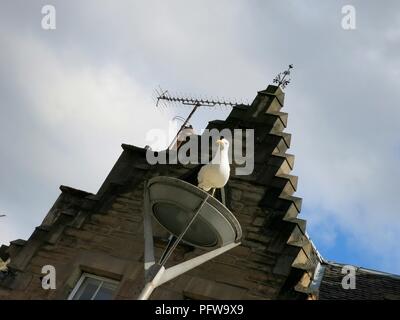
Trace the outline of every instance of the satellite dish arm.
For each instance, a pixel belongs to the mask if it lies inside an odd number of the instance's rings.
[[[157,272],[154,276],[152,280],[148,282],[142,291],[137,300],[147,300],[150,296],[154,289],[163,284],[196,267],[212,259],[241,244],[240,242],[236,243],[232,243],[208,252],[204,254],[186,261],[177,265],[171,267],[166,270],[164,266],[160,266]]]
[[[204,263],[229,250],[241,244],[238,242],[229,244],[206,253],[169,268],[165,269],[164,265],[176,247],[190,227],[209,198],[208,194],[203,200],[182,232],[177,238],[173,237],[170,242],[161,258],[159,263],[155,264],[153,238],[150,212],[148,206],[148,188],[145,188],[145,201],[144,224],[145,248],[145,279],[148,281],[138,298],[138,300],[147,300],[150,296],[154,289],[166,282],[171,280],[184,273]]]
[[[177,265],[171,267],[165,270],[164,273],[160,279],[158,286],[163,284],[192,269],[210,260],[239,245],[240,245],[240,241],[239,243],[232,243],[217,249],[208,252],[204,254],[186,261]]]

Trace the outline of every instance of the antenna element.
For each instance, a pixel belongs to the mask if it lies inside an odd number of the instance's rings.
[[[160,101],[163,101],[177,103],[181,103],[184,105],[189,105],[194,107],[180,128],[175,137],[169,146],[168,149],[172,148],[180,133],[186,126],[190,119],[198,108],[202,106],[213,107],[218,106],[229,106],[234,107],[242,104],[236,102],[223,100],[206,99],[206,98],[202,99],[190,98],[185,97],[171,96],[167,90],[163,91],[161,88],[158,90],[156,90],[157,98],[156,106],[158,106]]]

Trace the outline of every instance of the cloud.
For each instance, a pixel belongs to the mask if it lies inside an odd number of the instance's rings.
[[[309,231],[324,255],[332,252],[332,259],[351,259],[345,263],[365,263],[370,267],[400,273],[400,254],[398,249],[400,222],[396,199],[400,174],[398,167],[399,153],[400,94],[398,90],[399,58],[396,54],[399,43],[400,22],[397,2],[379,3],[353,1],[357,16],[357,30],[346,31],[341,28],[341,8],[348,1],[326,2],[312,0],[303,2],[254,1],[251,5],[245,1],[204,1],[200,3],[181,1],[150,1],[145,4],[137,1],[100,2],[54,1],[57,12],[57,30],[48,32],[40,29],[41,1],[17,1],[2,3],[1,17],[0,88],[2,103],[0,128],[0,154],[3,165],[0,171],[0,204],[7,214],[15,236],[0,231],[0,243],[21,236],[26,237],[41,220],[56,198],[59,183],[95,192],[117,159],[122,142],[144,146],[147,129],[166,126],[171,114],[187,115],[188,109],[170,109],[169,113],[157,113],[150,99],[151,90],[159,84],[168,89],[209,95],[251,99],[290,63],[294,63],[293,79],[287,91],[284,111],[289,113],[289,125],[287,131],[293,134],[291,152],[297,156],[294,174],[299,175],[298,195],[304,198],[303,216],[308,220]],[[200,129],[210,120],[225,117],[228,111],[204,109],[194,117],[193,124]],[[343,251],[365,254],[351,256]]]
[[[57,185],[66,184],[96,193],[98,188],[113,165],[121,151],[120,144],[126,141],[143,147],[146,143],[144,133],[149,127],[167,128],[168,118],[166,114],[157,112],[146,88],[142,86],[117,63],[98,67],[92,66],[85,56],[73,61],[60,60],[53,50],[35,37],[20,37],[16,35],[7,39],[2,34],[4,49],[0,55],[7,65],[4,67],[8,78],[2,81],[1,91],[7,96],[7,87],[13,87],[12,94],[17,96],[4,106],[2,113],[9,116],[0,118],[2,130],[1,155],[7,166],[1,170],[1,204],[8,215],[7,228],[2,224],[0,235],[2,243],[21,236],[28,237],[33,228],[33,223],[39,224],[58,194]],[[29,227],[21,227],[22,233],[14,226],[21,225],[22,221],[28,221]],[[40,198],[40,203],[31,202],[34,197]],[[40,195],[50,191],[48,196]]]

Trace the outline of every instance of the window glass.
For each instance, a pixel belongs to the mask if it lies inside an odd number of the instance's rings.
[[[69,299],[76,300],[111,300],[117,287],[118,283],[119,282],[109,279],[88,274],[83,274],[70,296]]]

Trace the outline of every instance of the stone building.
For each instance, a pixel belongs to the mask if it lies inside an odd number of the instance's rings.
[[[235,106],[225,121],[211,121],[207,128],[250,128],[255,130],[255,147],[254,170],[251,175],[238,176],[232,171],[231,177],[224,190],[226,206],[232,211],[241,224],[243,235],[241,245],[157,288],[152,295],[153,299],[400,299],[400,277],[359,268],[355,269],[357,278],[356,289],[343,289],[342,265],[324,261],[306,234],[306,221],[298,217],[301,209],[301,199],[294,196],[297,186],[297,177],[290,174],[294,164],[294,156],[287,153],[291,140],[291,134],[283,132],[287,125],[288,114],[281,111],[284,103],[284,94],[279,87],[270,85],[267,89],[259,92],[250,107]],[[146,149],[123,144],[123,152],[97,193],[93,194],[62,185],[60,195],[40,226],[36,228],[28,240],[16,240],[0,248],[0,259],[10,262],[0,273],[0,299],[136,299],[144,285],[143,251],[143,196],[145,182],[156,176],[170,176],[194,183],[201,165],[165,164],[150,165],[146,160]],[[194,256],[201,250],[182,243],[175,251],[170,263],[177,263]],[[42,268],[47,265],[54,266],[56,271],[56,289],[42,289]],[[165,233],[159,226],[154,241],[159,256],[167,240]]]

